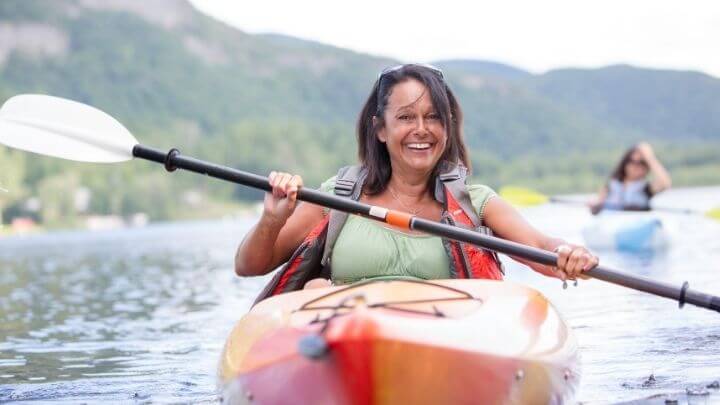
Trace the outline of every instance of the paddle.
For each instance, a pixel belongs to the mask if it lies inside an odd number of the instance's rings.
[[[560,197],[546,196],[534,190],[526,188],[514,186],[505,186],[500,189],[499,193],[504,199],[517,206],[531,206],[540,205],[548,203],[555,203],[581,205],[586,205],[585,202]],[[715,220],[720,220],[720,206],[706,211],[681,208],[665,207],[651,207],[652,211],[670,212],[683,214],[702,215]]]
[[[166,152],[142,145],[116,120],[103,112],[87,105],[59,98],[39,95],[19,95],[8,100],[0,109],[0,142],[11,147],[45,155],[80,161],[95,162],[117,162],[129,160],[135,157],[163,164],[168,172],[179,168],[267,191],[271,190],[267,178],[181,155],[177,148]],[[469,230],[419,218],[409,214],[369,205],[308,188],[302,188],[298,193],[299,200],[366,217],[393,225],[480,246],[485,248],[547,265],[556,265],[557,255],[551,252],[482,234]],[[686,303],[720,312],[720,297],[690,290],[687,282],[678,287],[639,276],[626,274],[605,266],[599,266],[585,273],[594,278],[677,301],[681,307]]]

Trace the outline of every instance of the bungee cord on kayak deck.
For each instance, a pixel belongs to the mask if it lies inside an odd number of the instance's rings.
[[[460,297],[451,297],[431,298],[399,301],[391,300],[386,300],[378,302],[370,302],[364,294],[360,293],[353,295],[344,298],[334,305],[315,305],[316,303],[327,300],[337,295],[341,296],[352,290],[359,289],[373,283],[386,283],[390,281],[386,280],[369,280],[352,284],[347,286],[317,297],[305,303],[293,312],[332,310],[336,311],[333,315],[342,315],[339,310],[355,309],[358,305],[369,308],[380,308],[424,315],[429,315],[439,317],[447,317],[448,315],[439,310],[434,305],[432,311],[415,310],[411,308],[404,308],[400,306],[404,305],[409,306],[421,304],[431,304],[444,302],[471,301],[477,301],[479,305],[483,303],[482,299],[474,296],[463,290],[422,280],[403,279],[394,281],[397,283],[412,283],[454,293],[460,294]],[[318,319],[311,322],[323,322],[326,320]],[[352,305],[346,305],[351,301],[357,301]]]

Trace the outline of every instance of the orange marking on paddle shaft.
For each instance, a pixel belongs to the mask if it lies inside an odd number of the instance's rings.
[[[410,229],[410,225],[413,215],[404,212],[391,210],[386,214],[385,222],[391,225],[402,228],[406,229]]]

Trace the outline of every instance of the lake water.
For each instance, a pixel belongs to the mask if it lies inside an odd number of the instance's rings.
[[[233,275],[232,262],[236,245],[253,222],[250,218],[227,221],[160,224],[143,228],[101,232],[62,232],[0,239],[0,401],[52,402],[217,402],[216,366],[224,340],[236,320],[244,314],[266,278],[240,279]],[[528,284],[542,291],[561,311],[575,331],[582,354],[582,380],[577,399],[584,403],[614,403],[641,399],[663,403],[669,398],[692,404],[720,403],[719,390],[705,387],[720,378],[720,314],[689,306],[679,310],[675,302],[593,280],[563,289],[559,281],[538,276],[519,265],[508,263],[509,279]],[[693,289],[720,295],[720,223],[697,216],[663,215],[675,231],[673,245],[666,253],[637,255],[602,251],[600,261],[620,269],[680,285],[686,279]],[[523,210],[529,221],[548,233],[581,243],[580,229],[591,218],[581,207],[550,205]],[[675,190],[657,198],[657,205],[704,209],[720,205],[720,188]],[[686,395],[686,389],[695,390],[697,395]]]

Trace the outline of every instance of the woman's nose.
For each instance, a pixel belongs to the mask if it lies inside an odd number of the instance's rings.
[[[417,121],[416,132],[418,132],[418,135],[424,136],[427,135],[427,123],[425,122],[425,118],[419,118]]]

